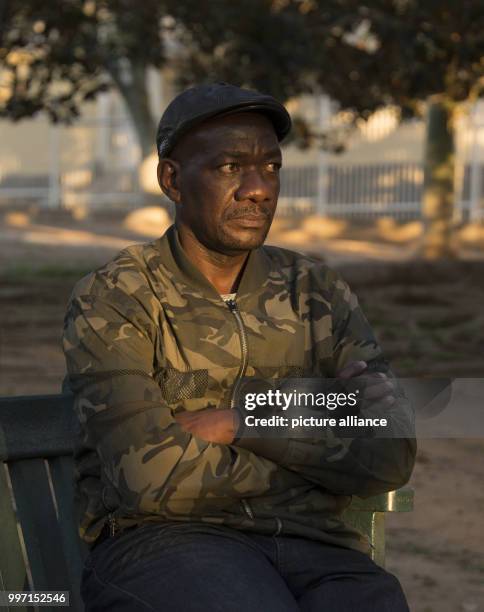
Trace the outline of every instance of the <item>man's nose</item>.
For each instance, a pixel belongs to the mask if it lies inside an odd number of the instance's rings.
[[[256,202],[260,202],[273,198],[277,189],[274,179],[271,182],[270,177],[265,176],[262,170],[255,168],[253,169],[246,169],[242,174],[240,184],[236,193],[236,200],[240,201],[249,200]]]

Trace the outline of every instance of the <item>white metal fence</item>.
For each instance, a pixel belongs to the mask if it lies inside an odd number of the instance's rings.
[[[317,213],[333,216],[389,216],[397,218],[416,218],[420,216],[421,199],[423,184],[423,169],[419,163],[388,163],[365,165],[327,165],[323,177],[316,166],[284,168],[281,174],[281,189],[279,203],[279,214],[290,215]],[[143,202],[139,189],[136,168],[104,171],[94,165],[91,169],[78,169],[57,174],[25,176],[7,176],[0,184],[0,205],[36,202],[41,206],[52,209],[69,209],[80,205],[93,209],[113,207],[134,208]],[[484,178],[484,164],[467,164],[464,170],[463,183],[457,198],[457,213],[465,218],[477,220],[484,217],[484,209],[482,205]],[[319,193],[321,180],[325,181],[326,199],[322,201]]]
[[[399,162],[381,164],[337,165],[327,165],[323,177],[317,166],[287,168],[282,172],[281,191],[281,212],[288,215],[315,212],[332,216],[389,216],[403,219],[420,218],[423,186],[423,169],[421,163]],[[484,180],[484,164],[466,164],[463,170],[462,180],[456,191],[457,208],[456,215],[464,219],[476,220],[484,217],[484,210],[482,203]],[[319,192],[321,188],[317,183],[322,180],[325,184],[323,188],[325,199],[320,198]]]
[[[90,209],[114,207],[135,208],[143,202],[138,183],[139,151],[132,128],[125,118],[112,119],[101,118],[80,122],[71,128],[51,127],[42,154],[48,157],[47,171],[37,174],[27,174],[20,172],[0,173],[0,205],[33,202],[52,209],[66,209],[81,205]],[[423,165],[417,161],[387,161],[383,163],[345,163],[321,154],[317,163],[299,166],[286,166],[282,169],[279,214],[286,215],[317,213],[338,216],[359,216],[370,217],[383,215],[398,218],[418,218],[420,214],[423,179]],[[484,112],[469,115],[464,137],[457,151],[458,180],[456,184],[457,215],[464,219],[484,219]],[[23,167],[20,159],[16,167]]]

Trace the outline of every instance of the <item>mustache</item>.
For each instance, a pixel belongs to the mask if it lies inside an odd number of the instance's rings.
[[[264,216],[269,219],[273,216],[270,210],[264,206],[246,206],[244,207],[237,207],[237,209],[232,212],[229,212],[226,216],[226,220],[248,217],[246,216],[255,216],[257,217]]]

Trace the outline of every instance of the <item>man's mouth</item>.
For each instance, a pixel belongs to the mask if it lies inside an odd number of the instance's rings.
[[[244,215],[242,216],[234,217],[230,220],[236,221],[240,225],[248,227],[259,227],[267,223],[268,219],[267,215]]]
[[[263,214],[245,214],[247,215],[242,215],[234,217],[236,219],[245,219],[252,220],[267,219],[267,216]]]

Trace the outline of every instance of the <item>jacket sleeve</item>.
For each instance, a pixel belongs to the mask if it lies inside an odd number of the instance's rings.
[[[381,350],[355,296],[344,281],[337,275],[332,296],[333,356],[333,376],[349,362],[363,360],[368,362],[371,372],[385,372],[388,377],[393,379],[397,390],[397,402],[384,411],[392,425],[393,437],[367,437],[364,432],[353,438],[340,437],[329,427],[318,430],[316,438],[281,438],[275,439],[241,438],[237,443],[240,447],[246,448],[298,473],[307,479],[335,493],[365,497],[396,489],[402,486],[409,480],[414,465],[416,450],[413,407],[402,391],[382,354]]]
[[[140,274],[131,269],[108,275],[96,273],[80,281],[71,295],[64,323],[63,344],[66,359],[68,388],[75,394],[75,408],[84,440],[97,452],[102,467],[101,480],[116,491],[123,509],[131,513],[164,513],[171,503],[179,504],[182,499],[188,509],[208,498],[242,497],[249,491],[255,494],[265,492],[269,487],[269,478],[276,467],[265,458],[253,456],[246,450],[208,442],[182,430],[162,396],[161,389],[153,377],[155,346],[159,346],[161,330],[153,315],[152,302],[155,298],[151,289],[140,280]]]

